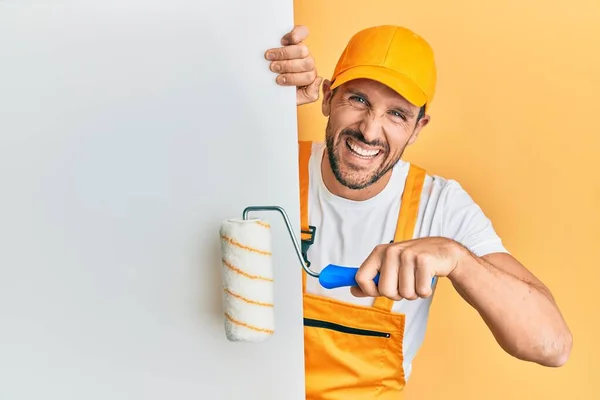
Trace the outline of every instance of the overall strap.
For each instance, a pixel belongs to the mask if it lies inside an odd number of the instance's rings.
[[[300,204],[300,212],[301,234],[302,250],[305,262],[310,266],[310,264],[307,259],[307,253],[308,248],[313,241],[314,229],[309,226],[308,221],[308,203],[309,181],[309,161],[312,150],[312,141],[299,141],[299,182]],[[302,292],[304,293],[306,289],[306,272],[302,269]]]
[[[411,164],[409,170],[404,187],[394,240],[394,242],[399,242],[413,239],[416,223],[418,216],[419,207],[423,185],[426,175],[426,171],[419,167]],[[391,311],[394,303],[394,301],[383,296],[375,298],[373,307],[387,311]]]

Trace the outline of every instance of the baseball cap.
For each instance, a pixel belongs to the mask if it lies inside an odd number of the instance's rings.
[[[433,52],[429,44],[421,37],[407,28],[396,26],[385,25],[364,29],[352,36],[339,59],[333,73],[331,90],[353,79],[365,78],[377,81],[393,89],[411,103],[419,107],[430,104],[435,93],[436,79],[437,72]]]

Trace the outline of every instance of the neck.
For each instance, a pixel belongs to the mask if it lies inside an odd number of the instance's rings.
[[[341,184],[336,178],[331,168],[331,167],[327,153],[325,150],[321,163],[321,170],[323,182],[326,188],[333,194],[339,197],[354,201],[364,201],[374,197],[378,194],[385,188],[391,177],[392,171],[391,169],[376,182],[363,189],[351,189]]]

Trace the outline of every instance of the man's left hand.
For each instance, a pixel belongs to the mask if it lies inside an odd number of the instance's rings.
[[[432,278],[437,277],[447,277],[458,267],[461,258],[466,254],[466,249],[453,240],[439,237],[428,237],[408,241],[381,245],[377,246],[367,258],[360,267],[356,275],[357,286],[351,288],[352,295],[359,297],[369,296],[373,297],[384,296],[396,301],[403,299],[414,300],[420,297],[426,298],[432,295]],[[378,272],[380,276],[377,286],[373,280]]]

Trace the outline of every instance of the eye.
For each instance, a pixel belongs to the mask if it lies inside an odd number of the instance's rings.
[[[406,119],[405,115],[400,112],[396,110],[389,111],[391,115],[397,118],[401,118],[404,121],[406,121]]]
[[[363,104],[368,104],[366,100],[364,98],[357,95],[354,95],[350,96],[350,98],[351,101],[356,101]]]

